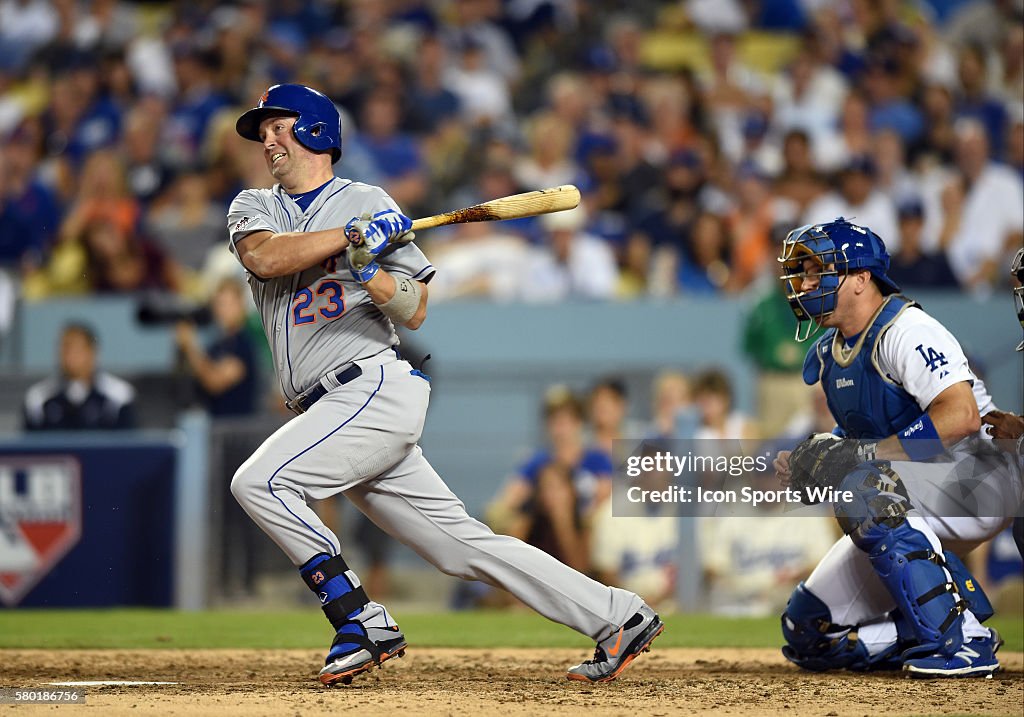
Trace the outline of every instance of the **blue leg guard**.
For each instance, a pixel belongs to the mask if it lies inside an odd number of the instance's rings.
[[[862,642],[857,639],[857,629],[832,623],[829,608],[801,582],[794,591],[787,604],[786,610],[782,617],[782,632],[788,644],[782,648],[783,655],[790,661],[802,668],[812,671],[822,671],[838,669],[864,670],[889,668],[894,669],[900,666],[888,664],[900,651],[895,643],[892,649],[871,657]]]
[[[907,512],[912,509],[905,489],[887,461],[872,461],[860,465],[843,479],[840,490],[853,492],[855,500],[848,504],[836,503],[836,515],[843,529],[868,556],[872,566],[896,602],[903,619],[911,628],[918,644],[911,652],[953,654],[963,645],[962,614],[968,606],[958,592],[956,583],[945,567],[943,556],[934,551],[928,537],[907,522]]]
[[[982,588],[981,584],[977,581],[958,557],[950,551],[946,550],[943,554],[945,566],[953,578],[959,594],[967,604],[968,608],[980,622],[985,622],[994,615],[994,608]]]
[[[319,598],[325,615],[334,627],[337,633],[328,658],[328,662],[336,656],[366,645],[368,641],[366,631],[359,621],[352,619],[361,612],[369,600],[357,578],[340,555],[332,557],[322,553],[315,556],[299,568],[300,574],[307,585]]]

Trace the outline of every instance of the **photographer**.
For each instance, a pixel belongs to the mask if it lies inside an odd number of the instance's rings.
[[[226,278],[219,282],[211,299],[211,312],[218,331],[217,339],[205,350],[200,344],[194,322],[181,320],[176,325],[176,341],[189,371],[194,378],[201,401],[209,413],[215,417],[249,415],[258,410],[260,396],[257,373],[257,351],[252,339],[245,330],[246,312],[244,290],[236,279]]]

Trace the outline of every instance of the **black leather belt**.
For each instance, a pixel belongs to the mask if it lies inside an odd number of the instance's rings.
[[[340,372],[334,371],[333,381],[328,380],[327,384],[336,383],[336,387],[325,385],[325,379],[331,379],[330,373],[305,392],[294,399],[286,402],[286,406],[297,415],[308,411],[310,407],[334,388],[344,385],[354,380],[362,375],[362,369],[356,364],[352,364]]]

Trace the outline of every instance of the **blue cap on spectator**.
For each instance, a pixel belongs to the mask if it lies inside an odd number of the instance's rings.
[[[647,114],[641,101],[633,95],[618,93],[612,93],[609,98],[609,108],[612,115],[620,118],[624,117],[632,121],[637,124],[643,125],[647,124]]]
[[[843,167],[843,172],[848,173],[855,172],[867,174],[869,176],[874,176],[876,169],[874,161],[869,155],[863,154],[859,154],[849,157]]]
[[[691,169],[701,168],[704,165],[701,157],[695,150],[688,148],[676,150],[669,156],[668,164],[670,167],[681,166]]]
[[[593,47],[587,52],[585,61],[587,69],[600,73],[612,73],[617,69],[618,65],[616,58],[612,50],[606,46],[602,45],[598,45]]]
[[[56,47],[47,56],[48,69],[56,75],[61,75],[84,71],[98,72],[97,57],[95,53],[77,48]]]
[[[593,154],[601,154],[606,155],[615,153],[619,147],[614,137],[605,134],[591,133],[586,133],[580,140],[578,145],[576,154],[578,160],[584,161]]]
[[[915,196],[901,198],[897,206],[897,212],[900,219],[907,218],[922,218],[924,214],[923,204],[919,198]]]
[[[744,119],[742,126],[742,132],[745,138],[756,138],[763,137],[767,131],[769,125],[768,120],[761,112],[756,112],[747,115]]]

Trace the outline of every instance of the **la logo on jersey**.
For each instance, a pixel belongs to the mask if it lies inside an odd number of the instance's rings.
[[[947,366],[948,362],[944,354],[938,352],[932,347],[924,348],[923,344],[919,344],[916,349],[924,361],[930,372],[934,373],[937,368]],[[946,369],[940,373],[940,379],[949,374]]]
[[[69,456],[0,457],[0,603],[13,607],[78,543],[81,533],[81,494],[80,473],[77,461]]]

